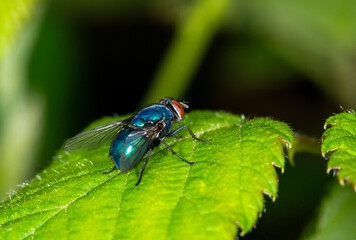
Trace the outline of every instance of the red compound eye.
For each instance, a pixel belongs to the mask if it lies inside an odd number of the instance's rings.
[[[184,110],[180,103],[176,101],[172,101],[172,104],[177,113],[179,114],[181,118],[184,118]]]

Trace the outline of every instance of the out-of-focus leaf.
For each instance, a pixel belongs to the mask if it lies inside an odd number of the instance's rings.
[[[26,78],[27,64],[28,58],[40,19],[43,7],[38,0],[3,0],[0,4],[0,198],[4,198],[4,192],[10,188],[15,188],[16,184],[24,179],[32,169],[31,164],[37,151],[38,142],[41,131],[43,106],[43,102],[40,97],[29,94],[27,90]]]
[[[351,240],[355,239],[356,233],[355,225],[356,219],[356,194],[349,188],[342,187],[335,185],[332,189],[330,194],[323,202],[321,206],[320,211],[316,219],[316,221],[309,226],[307,231],[301,239],[316,240],[332,240],[336,239]]]
[[[236,25],[240,28],[248,29],[249,32],[271,46],[275,52],[279,54],[292,65],[310,77],[324,90],[336,98],[346,106],[353,106],[356,101],[356,95],[353,93],[356,88],[354,60],[356,55],[356,48],[354,43],[356,40],[356,2],[352,0],[342,0],[338,1],[330,0],[293,0],[289,1],[277,0],[264,1],[252,0],[247,1],[235,1],[236,8],[230,11],[230,18],[229,25]]]
[[[78,239],[203,239],[232,239],[236,234],[239,226],[242,235],[251,230],[256,223],[258,214],[262,212],[264,205],[263,193],[275,199],[278,188],[278,180],[274,166],[284,168],[285,161],[282,142],[288,146],[294,141],[293,133],[287,124],[269,119],[263,118],[247,120],[237,116],[221,112],[196,111],[187,115],[184,122],[202,139],[212,139],[211,143],[194,141],[186,131],[180,139],[171,138],[166,140],[181,157],[196,163],[190,166],[174,156],[163,145],[154,150],[138,188],[135,187],[143,161],[135,168],[128,173],[122,174],[115,172],[110,175],[101,174],[113,166],[112,162],[107,160],[108,146],[103,146],[96,149],[74,152],[59,151],[52,165],[39,174],[19,193],[0,205],[0,238],[9,239],[29,238],[44,239],[48,238],[55,239],[69,238]],[[113,118],[106,118],[94,123],[91,128],[114,120]]]
[[[6,50],[15,42],[17,37],[19,33],[23,28],[25,23],[26,23],[33,13],[36,5],[39,0],[2,0],[0,6],[0,59],[2,59]]]
[[[344,185],[345,180],[351,184],[352,184],[356,191],[356,112],[345,112],[329,117],[326,121],[324,127],[326,130],[322,137],[322,153],[324,156],[330,154],[330,158],[328,164],[328,172],[331,170],[338,170],[338,177],[341,185]]]

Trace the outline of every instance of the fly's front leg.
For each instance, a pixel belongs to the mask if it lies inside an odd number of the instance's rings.
[[[164,139],[159,139],[160,141],[161,142],[171,151],[173,155],[177,156],[178,158],[187,163],[192,165],[193,164],[195,163],[193,162],[189,162],[184,159],[181,157],[172,149],[171,148],[165,141],[162,140]]]
[[[178,133],[184,129],[187,129],[190,134],[192,137],[192,138],[201,142],[208,142],[212,140],[204,140],[197,138],[191,130],[187,125],[184,125],[182,126],[168,134],[167,137],[175,136]]]

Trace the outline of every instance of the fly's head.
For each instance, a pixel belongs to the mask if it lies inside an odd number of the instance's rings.
[[[174,120],[177,121],[181,121],[184,117],[184,109],[188,109],[190,107],[185,103],[176,101],[176,100],[170,98],[166,98],[161,100],[160,100],[158,104],[166,106],[174,115],[176,119]]]

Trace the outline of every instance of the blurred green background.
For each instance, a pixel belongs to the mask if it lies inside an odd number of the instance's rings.
[[[133,0],[64,0],[60,1],[20,0],[0,0],[0,192],[3,199],[20,184],[48,165],[56,151],[60,148],[65,140],[79,132],[92,121],[106,115],[130,113],[163,97],[169,96],[188,101],[192,109],[203,109],[224,110],[250,117],[259,116],[268,116],[287,122],[295,131],[320,138],[324,121],[331,114],[356,106],[356,2],[352,0],[296,0],[292,1],[272,0],[268,1],[246,0],[202,0],[198,1],[166,0],[137,1]],[[243,239],[297,238],[317,210],[322,197],[328,190],[331,177],[326,175],[326,162],[320,157],[309,154],[296,154],[296,167],[287,167],[286,173],[280,176],[281,181],[279,197],[274,204],[267,198],[267,211],[257,225],[256,229]]]

